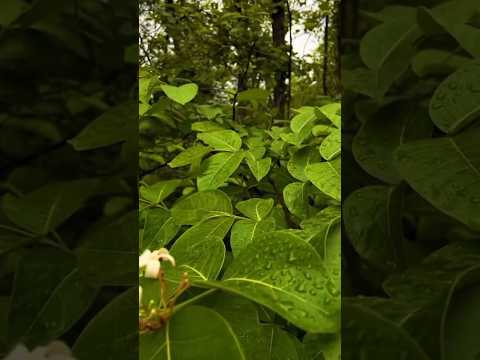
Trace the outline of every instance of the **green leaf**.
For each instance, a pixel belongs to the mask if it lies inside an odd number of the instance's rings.
[[[161,88],[167,96],[167,97],[176,102],[182,105],[184,105],[194,99],[198,92],[198,85],[191,83],[189,84],[185,84],[179,87],[168,85],[160,85]]]
[[[214,150],[221,151],[237,152],[240,150],[242,143],[240,136],[235,131],[229,130],[220,130],[218,131],[211,131],[203,133],[198,134],[197,137],[198,139],[211,146]]]
[[[140,240],[139,244],[139,248],[141,252],[147,249],[154,250],[165,246],[173,239],[178,232],[180,228],[171,215],[170,211],[160,208],[151,209],[145,210],[145,221],[143,235]]]
[[[236,256],[251,243],[258,237],[262,235],[270,232],[274,230],[276,225],[274,218],[268,218],[263,220],[258,221],[248,220],[243,220],[237,221],[234,225],[232,229],[230,238],[230,242],[232,249],[233,254]]]
[[[51,183],[40,188],[21,197],[16,197],[10,194],[5,195],[2,202],[3,211],[8,218],[17,225],[33,233],[45,235],[54,230],[82,207],[86,201],[94,192],[98,185],[98,181],[91,179],[85,179],[66,182]]]
[[[312,215],[315,210],[310,204],[309,200],[309,196],[313,193],[312,185],[308,183],[298,182],[294,182],[287,185],[283,190],[283,197],[286,205],[289,211],[294,215],[301,219],[305,219]]]
[[[246,154],[246,161],[249,168],[252,173],[257,181],[259,182],[269,173],[272,163],[272,159],[269,157],[263,159],[257,160],[252,152],[248,151]]]
[[[16,272],[9,316],[9,340],[14,343],[20,340],[31,347],[44,344],[61,336],[73,326],[87,310],[96,296],[97,291],[86,283],[81,277],[76,266],[74,257],[60,251],[51,249],[35,249],[35,253],[29,251],[21,258]]]
[[[225,246],[223,240],[233,224],[233,219],[230,217],[218,217],[220,218],[207,219],[189,229],[180,236],[175,242],[171,250],[171,254],[176,259],[177,265],[176,269],[171,269],[176,272],[179,278],[181,273],[185,272],[189,273],[189,279],[197,278],[204,280],[217,278],[223,265],[225,258]],[[166,274],[169,277],[170,272]]]
[[[223,185],[234,173],[240,165],[244,157],[244,152],[241,151],[231,153],[227,152],[218,153],[210,157],[203,162],[201,175],[197,179],[197,186],[199,191],[216,189]]]
[[[396,102],[385,107],[372,116],[367,119],[355,136],[353,141],[352,148],[353,154],[358,164],[369,174],[387,183],[394,184],[400,183],[402,180],[394,161],[394,154],[396,149],[403,143],[423,137],[430,137],[432,133],[432,126],[431,121],[426,111],[414,103],[406,102]]]
[[[402,360],[400,359],[430,360],[430,359],[415,340],[411,337],[407,331],[392,321],[384,317],[380,314],[364,306],[358,305],[353,301],[344,301],[342,305],[342,317],[348,319],[342,329],[342,359],[351,360],[356,360],[361,356],[366,359],[381,359]]]
[[[316,163],[306,166],[305,171],[306,177],[324,194],[338,201],[341,199],[341,164],[340,159],[338,156],[336,159],[326,162]]]
[[[402,227],[401,208],[402,194],[397,187],[377,186],[369,186],[358,189],[349,195],[344,204],[344,223],[346,232],[351,243],[359,255],[369,263],[373,265],[377,268],[386,271],[391,271],[396,270],[397,264],[403,260],[402,235]]]
[[[167,164],[172,168],[175,168],[184,166],[197,163],[197,162],[201,161],[203,157],[212,151],[211,147],[207,147],[202,145],[195,145],[192,147],[187,149],[179,154],[171,161]]]
[[[314,332],[335,332],[339,327],[340,293],[334,282],[329,278],[320,257],[310,245],[294,235],[280,232],[272,232],[256,240],[249,245],[239,254],[228,268],[221,282],[205,282],[206,285],[226,290],[246,297],[276,312],[295,325],[304,330]]]
[[[213,356],[223,359],[236,360],[247,360],[240,344],[240,341],[230,325],[221,315],[214,311],[202,306],[189,306],[176,313],[173,317],[161,331],[147,333],[140,336],[140,359],[161,360],[181,359],[184,360],[211,360]]]
[[[77,151],[81,151],[90,150],[115,144],[134,138],[138,132],[137,105],[130,102],[119,105],[107,111],[89,124],[76,136],[72,139],[68,141]]]
[[[339,103],[332,103],[324,105],[317,109],[322,113],[322,114],[328,118],[333,125],[339,129],[340,129],[341,125],[341,103],[337,102]]]
[[[476,58],[480,57],[480,47],[479,43],[480,37],[480,30],[467,22],[478,12],[478,4],[469,0],[456,0],[441,3],[432,9],[428,9],[424,7],[420,7],[418,11],[418,21],[422,29],[426,34],[435,35],[446,33],[450,34],[460,45],[464,49]]]
[[[371,82],[373,80],[375,89],[381,89],[379,95],[384,95],[384,92],[389,89],[393,82],[399,78],[409,66],[410,60],[416,50],[416,41],[421,35],[421,31],[415,23],[415,17],[408,16],[384,23],[373,28],[362,38],[360,45],[360,55],[364,63],[371,71]]]
[[[274,204],[274,200],[272,199],[251,198],[251,199],[243,201],[237,203],[235,207],[244,215],[255,221],[260,221],[269,215],[269,214],[273,208]]]
[[[457,132],[477,120],[480,114],[480,91],[479,87],[480,77],[480,62],[474,62],[463,67],[443,81],[436,90],[430,102],[430,115],[436,126],[444,132],[450,134]]]
[[[88,324],[77,339],[73,348],[73,352],[76,359],[81,360],[103,360],[111,358],[129,360],[138,360],[138,293],[137,286],[126,291],[118,296],[100,311]]]
[[[192,194],[177,201],[171,210],[172,216],[177,224],[182,225],[193,225],[207,218],[218,216],[227,216],[233,213],[232,205],[229,197],[221,191],[217,190],[203,191]]]
[[[82,237],[80,245],[75,251],[78,259],[80,272],[89,282],[95,285],[103,285],[120,286],[137,284],[138,274],[138,218],[137,211],[132,211],[108,223],[101,223],[89,229],[86,234]]]
[[[400,173],[413,189],[441,211],[476,230],[480,230],[480,148],[477,143],[480,136],[480,129],[476,128],[462,133],[456,136],[411,142],[400,146],[396,153],[396,162]]]
[[[303,107],[296,111],[300,113],[293,117],[290,124],[290,127],[293,132],[298,135],[299,139],[303,140],[309,135],[313,127],[315,121],[317,117],[315,113],[314,108],[307,107]]]
[[[319,162],[322,160],[319,153],[315,147],[303,147],[294,153],[289,160],[287,164],[287,168],[291,175],[298,180],[304,182],[309,181],[305,173],[305,167],[313,163]]]
[[[471,62],[473,62],[471,58],[461,55],[452,53],[452,52],[439,49],[435,49],[424,49],[419,51],[412,60],[412,69],[417,76],[422,77],[444,75],[448,75]]]
[[[174,193],[178,186],[180,186],[183,180],[167,180],[165,181],[161,181],[156,183],[152,185],[146,186],[144,185],[140,186],[140,198],[150,203],[155,205],[159,204],[169,196]]]
[[[341,150],[341,134],[339,130],[335,131],[332,131],[322,142],[319,148],[320,153],[323,158],[328,161],[332,160],[340,154]]]

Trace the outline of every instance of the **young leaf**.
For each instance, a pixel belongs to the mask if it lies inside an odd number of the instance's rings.
[[[272,159],[268,157],[263,159],[257,160],[251,151],[246,153],[246,161],[249,168],[252,173],[257,181],[260,182],[269,172],[271,167]]]
[[[167,96],[167,97],[176,102],[182,105],[184,105],[194,99],[198,92],[198,85],[191,83],[189,84],[185,84],[179,87],[168,85],[160,85],[161,88]]]

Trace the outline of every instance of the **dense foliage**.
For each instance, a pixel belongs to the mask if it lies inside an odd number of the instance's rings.
[[[338,359],[340,350],[340,104],[334,98],[338,93],[338,81],[333,29],[324,46],[315,50],[307,60],[294,52],[289,35],[295,25],[312,30],[312,36],[319,36],[326,17],[335,15],[334,1],[322,1],[320,5],[307,9],[298,1],[238,1],[141,1],[140,53],[143,57],[140,72],[140,249],[140,358],[145,359],[310,359],[324,354],[327,359]],[[158,259],[163,260],[159,273]],[[326,47],[328,56],[322,56]]]
[[[340,267],[340,104],[327,100],[317,106],[299,108],[291,121],[272,126],[269,122],[256,125],[246,125],[232,120],[230,106],[195,104],[198,86],[190,82],[178,87],[163,83],[153,74],[143,71],[140,80],[140,119],[142,126],[142,165],[153,161],[165,164],[143,176],[140,182],[140,253],[168,246],[177,266],[164,263],[159,279],[141,275],[140,283],[143,290],[140,312],[141,324],[140,353],[141,359],[209,359],[212,355],[236,359],[304,359],[325,351],[328,358],[339,358]],[[252,111],[265,101],[264,90],[250,89],[239,94]],[[155,121],[163,127],[154,128]]]
[[[359,29],[367,28],[357,48],[345,56],[342,66],[345,86],[343,164],[345,170],[343,220],[345,232],[344,261],[347,271],[342,275],[346,299],[343,308],[343,356],[347,359],[367,358],[372,359],[476,359],[480,351],[477,334],[478,324],[480,237],[480,130],[478,126],[480,95],[480,24],[478,20],[478,2],[461,0],[457,1],[416,1],[400,2],[383,7],[380,0],[375,8],[365,8]]]
[[[27,359],[27,351],[36,348],[37,360],[47,348],[42,347],[60,338],[68,346],[52,343],[53,348],[64,349],[73,348],[75,359],[137,359],[137,270],[136,266],[137,232],[137,149],[137,3],[129,1],[3,0],[0,13],[0,197],[0,355],[1,359],[20,342],[29,349],[18,347],[13,359]]]

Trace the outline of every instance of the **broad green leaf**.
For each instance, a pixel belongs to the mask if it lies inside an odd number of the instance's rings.
[[[110,222],[98,224],[90,228],[82,238],[78,247],[75,251],[78,259],[80,272],[89,282],[95,285],[102,285],[121,286],[137,284],[138,274],[138,218],[137,211],[131,211],[125,215]]]
[[[340,154],[341,150],[341,134],[339,130],[330,133],[322,142],[319,148],[320,153],[323,158],[328,161],[332,160]]]
[[[443,75],[448,75],[471,62],[473,62],[471,58],[444,50],[431,48],[433,49],[424,49],[419,51],[412,60],[412,69],[418,77],[423,77]]]
[[[16,197],[10,194],[5,195],[2,202],[2,207],[5,214],[12,222],[21,227],[34,233],[44,235],[54,230],[82,207],[86,201],[94,192],[98,185],[98,181],[91,179],[86,179],[67,182],[50,183],[21,197]]]
[[[94,120],[82,130],[79,134],[69,141],[76,151],[81,151],[90,150],[115,144],[134,138],[138,132],[137,105],[129,102],[119,105],[109,110]]]
[[[310,242],[325,261],[330,257],[329,250],[331,248],[329,243],[332,235],[336,230],[337,225],[339,225],[341,218],[341,211],[339,206],[328,206],[318,212],[314,215],[302,221],[300,225],[303,230],[313,236]]]
[[[373,265],[377,268],[386,271],[391,271],[395,270],[404,257],[402,245],[403,240],[402,235],[401,201],[402,193],[397,187],[377,186],[369,186],[358,189],[349,195],[344,204],[344,224],[347,235],[351,243],[359,255],[369,263]]]
[[[397,324],[378,313],[361,305],[357,305],[354,301],[344,301],[342,305],[342,318],[346,320],[342,324],[342,359],[350,360],[365,359],[382,359],[401,360],[405,359],[420,360],[430,360],[429,357],[407,331]]]
[[[142,252],[147,249],[154,250],[163,247],[171,241],[179,231],[180,227],[173,218],[170,211],[160,208],[153,208],[145,211],[145,221],[143,234],[139,242],[139,250]]]
[[[445,137],[413,142],[401,145],[396,153],[396,162],[400,173],[413,189],[441,211],[476,230],[480,230],[480,148],[477,143],[480,136],[480,129],[476,128],[452,137]]]
[[[171,250],[171,254],[175,258],[177,263],[176,272],[187,272],[190,279],[197,278],[204,280],[217,278],[223,265],[225,258],[225,246],[223,240],[233,223],[232,217],[218,217],[220,218],[207,219],[189,229],[180,236],[175,242]]]
[[[326,162],[317,163],[311,164],[305,167],[305,174],[309,181],[310,181],[324,194],[340,202],[341,194],[341,164],[340,159],[338,156],[336,159]]]
[[[313,127],[315,121],[317,117],[315,113],[314,108],[307,107],[303,107],[298,110],[299,113],[291,119],[290,127],[293,132],[299,137],[300,141],[306,138],[310,133]]]
[[[262,159],[256,159],[253,153],[250,151],[246,153],[246,161],[249,168],[252,173],[257,181],[260,182],[264,177],[268,175],[271,167],[272,159],[269,157]]]
[[[317,137],[324,137],[330,134],[330,132],[334,129],[332,126],[323,124],[318,124],[320,125],[315,125],[312,129],[312,134]]]
[[[138,360],[138,290],[136,286],[118,296],[101,310],[87,325],[77,339],[73,347],[73,352],[76,359],[81,360],[98,360],[113,359]]]
[[[480,47],[479,43],[480,37],[480,30],[467,22],[478,12],[478,4],[469,0],[455,0],[441,3],[432,9],[428,9],[424,7],[420,7],[418,11],[418,21],[423,31],[427,34],[436,35],[446,33],[450,34],[460,45],[464,49],[476,58],[480,57]]]
[[[172,216],[177,224],[182,225],[193,225],[207,218],[218,216],[227,216],[233,213],[232,205],[229,197],[221,191],[217,190],[211,190],[209,191],[203,191],[192,194],[177,201],[171,210]]]
[[[241,345],[240,341],[227,320],[218,313],[205,307],[196,305],[187,307],[176,313],[160,331],[146,333],[140,336],[140,359],[159,360],[210,360],[214,358],[234,360],[247,360]]]
[[[305,219],[312,215],[315,210],[310,204],[309,199],[309,195],[312,195],[312,185],[308,183],[298,182],[294,182],[287,185],[283,190],[283,197],[286,205],[289,211],[294,215],[301,219]]]
[[[341,103],[331,103],[322,106],[318,109],[321,113],[329,119],[333,125],[339,129],[340,129],[341,125]]]
[[[186,84],[178,87],[169,85],[160,85],[161,88],[167,96],[167,97],[176,102],[182,105],[186,104],[194,99],[198,92],[198,85],[191,83],[190,84]]]
[[[192,147],[187,149],[179,154],[171,161],[167,164],[172,168],[175,168],[193,164],[202,160],[203,157],[212,151],[211,147],[207,147],[202,145],[195,145]]]
[[[289,160],[287,164],[287,168],[291,175],[298,180],[304,182],[309,181],[305,173],[305,167],[312,163],[321,162],[321,157],[319,153],[315,147],[303,147],[294,153]]]
[[[140,186],[140,198],[152,204],[159,204],[174,192],[179,187],[183,180],[167,180],[165,181],[161,181],[156,183],[152,185],[146,186],[144,185]]]
[[[260,221],[269,215],[274,205],[274,201],[275,200],[271,199],[251,198],[251,199],[243,201],[237,203],[235,207],[244,215],[255,221]]]
[[[248,220],[241,220],[236,222],[233,227],[231,233],[230,239],[230,243],[232,250],[233,254],[236,256],[245,248],[258,237],[266,233],[268,233],[274,230],[276,225],[273,218],[268,218],[263,220],[258,221]]]
[[[216,311],[227,320],[239,340],[247,359],[252,360],[282,360],[287,358],[291,360],[305,360],[302,356],[301,350],[296,347],[298,340],[276,325],[260,324],[259,317],[256,304],[242,297],[223,292],[218,292],[207,297],[202,304],[211,308]]]
[[[20,341],[32,347],[44,344],[61,336],[73,326],[87,310],[96,296],[97,290],[85,283],[81,277],[76,266],[74,257],[61,251],[50,249],[36,249],[34,253],[29,251],[21,258],[16,272],[9,316],[9,340],[14,343]]]
[[[218,188],[227,182],[227,181],[234,173],[240,165],[244,157],[244,151],[239,151],[237,152],[223,152],[215,154],[203,161],[201,174],[197,179],[197,186],[199,191],[208,190],[213,190]]]
[[[231,130],[220,130],[216,131],[211,131],[197,134],[197,138],[213,148],[215,150],[219,151],[223,151],[236,152],[240,150],[242,143],[240,136],[235,131]]]
[[[329,278],[320,257],[310,245],[294,235],[280,232],[272,232],[256,240],[249,245],[239,254],[228,268],[221,282],[206,282],[205,284],[244,296],[276,312],[295,325],[304,330],[314,332],[335,332],[339,327],[340,293],[334,282]]]
[[[450,134],[455,133],[477,120],[480,114],[480,91],[478,85],[480,81],[480,62],[474,62],[461,68],[442,82],[436,90],[431,100],[429,109],[431,117],[436,126],[446,133]]]
[[[394,151],[403,143],[423,137],[430,137],[432,132],[432,126],[431,121],[426,111],[416,105],[417,104],[406,102],[396,102],[385,107],[367,119],[355,136],[353,142],[352,147],[353,155],[360,166],[369,174],[387,183],[394,184],[400,183],[402,179],[394,162]]]
[[[376,89],[385,89],[378,94],[383,95],[385,90],[388,90],[393,83],[400,77],[409,66],[410,60],[416,49],[416,42],[421,35],[421,31],[415,23],[415,17],[401,17],[396,20],[387,22],[377,26],[370,30],[362,39],[360,45],[360,55],[365,65],[372,71],[371,76]]]

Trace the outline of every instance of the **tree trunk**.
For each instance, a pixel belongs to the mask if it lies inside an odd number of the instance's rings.
[[[272,23],[272,38],[274,46],[282,56],[278,60],[274,75],[275,79],[275,84],[273,96],[273,106],[278,110],[278,115],[281,119],[285,119],[285,115],[287,96],[287,87],[286,80],[288,76],[288,57],[286,39],[285,41],[286,33],[286,11],[285,0],[272,0],[272,13],[271,17]]]
[[[329,16],[327,15],[325,16],[324,25],[324,33],[323,40],[324,44],[323,55],[323,72],[322,76],[323,90],[324,95],[328,95],[329,94],[327,80],[328,82],[329,60]]]

